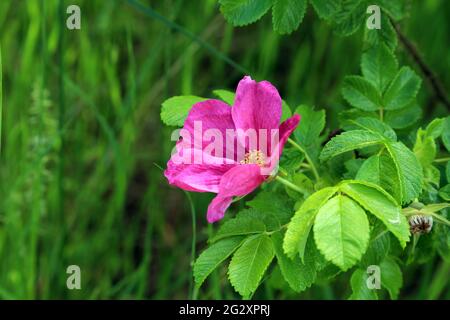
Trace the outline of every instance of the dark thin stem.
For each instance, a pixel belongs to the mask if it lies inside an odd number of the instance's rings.
[[[206,42],[190,31],[163,16],[149,7],[144,5],[136,0],[127,0],[128,4],[132,6],[139,11],[148,16],[159,21],[171,29],[178,32],[182,34],[193,41],[197,43],[202,47],[218,58],[224,61],[231,66],[237,70],[242,73],[249,74],[249,70],[239,64],[224,54],[208,43]]]
[[[419,67],[422,73],[428,80],[435,93],[436,98],[444,104],[449,111],[450,109],[450,101],[446,95],[443,86],[439,80],[431,69],[425,62],[420,55],[415,45],[402,33],[398,24],[391,19],[391,22],[395,29],[397,34],[400,41],[416,63]]]

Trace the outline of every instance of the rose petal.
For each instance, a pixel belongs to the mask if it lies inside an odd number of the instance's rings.
[[[235,145],[237,140],[234,136],[235,128],[231,113],[231,107],[225,103],[219,100],[212,99],[196,103],[193,107],[192,107],[184,124],[184,129],[188,131],[191,135],[191,147],[204,150],[209,145],[217,143],[216,138],[219,139],[219,148],[222,146],[220,154],[216,154],[214,150],[211,155],[222,158],[227,157],[227,141],[228,143]],[[228,157],[234,160],[236,159],[235,152],[232,152]],[[227,129],[231,129],[232,130],[227,133]],[[209,133],[210,137],[206,137]]]
[[[296,114],[286,120],[280,125],[279,132],[279,139],[278,143],[274,148],[270,157],[269,165],[271,172],[275,166],[279,163],[279,159],[281,156],[285,144],[290,136],[297,127],[300,121],[301,115]]]
[[[232,196],[243,196],[253,191],[265,180],[261,173],[261,168],[257,165],[250,164],[248,165],[237,165],[225,173],[222,178],[219,187],[219,193],[213,200],[208,207],[207,218],[210,223],[217,221],[223,218],[226,210],[232,202]]]
[[[187,191],[208,192],[219,193],[219,186],[223,175],[237,164],[235,163],[226,164],[224,159],[222,158],[213,157],[199,150],[193,149],[181,149],[172,156],[164,173],[169,182],[169,184],[177,186]],[[185,153],[193,156],[182,157]],[[193,160],[199,160],[197,163]]]
[[[281,98],[276,88],[270,83],[266,81],[256,82],[246,75],[239,83],[237,88],[235,102],[232,108],[232,118],[237,129],[248,130],[256,130],[258,134],[260,129],[266,129],[269,137],[270,135],[270,130],[278,128],[282,112],[282,103]],[[248,143],[242,138],[238,138],[241,144],[247,147]]]

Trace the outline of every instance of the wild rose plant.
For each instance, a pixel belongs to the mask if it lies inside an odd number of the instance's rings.
[[[172,97],[163,103],[161,117],[166,125],[179,127],[176,144],[164,174],[169,184],[189,192],[206,192],[216,194],[206,212],[208,222],[213,223],[216,230],[209,238],[208,244],[192,266],[195,285],[191,297],[195,298],[208,276],[228,260],[228,279],[235,290],[244,298],[252,297],[262,282],[285,292],[306,290],[318,280],[331,281],[339,274],[348,273],[349,299],[398,298],[403,284],[403,272],[410,264],[425,260],[424,256],[436,255],[449,260],[450,244],[448,213],[450,188],[450,168],[447,155],[450,150],[450,117],[436,118],[423,127],[416,125],[421,113],[415,98],[421,87],[421,78],[408,66],[399,67],[394,51],[397,40],[394,33],[381,36],[374,30],[365,35],[366,48],[361,59],[361,75],[347,76],[341,85],[341,94],[350,107],[341,113],[338,126],[332,133],[325,128],[325,112],[303,104],[293,110],[281,98],[276,88],[267,81],[257,82],[246,75],[238,84],[236,93],[224,90],[213,91],[220,100],[189,96]],[[222,0],[220,8],[229,22],[242,25],[254,22],[251,8],[237,8]],[[281,9],[273,7],[274,30],[282,33],[291,32],[295,26],[278,17]],[[355,32],[347,28],[359,24],[334,21],[330,14],[331,22],[347,33]],[[404,130],[416,127],[415,136],[406,136]],[[317,0],[314,7],[321,17],[330,13],[322,12]],[[395,18],[383,22],[392,28]],[[392,7],[382,8],[389,13]]]

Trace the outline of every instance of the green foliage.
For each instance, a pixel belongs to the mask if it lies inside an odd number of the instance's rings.
[[[241,245],[243,241],[243,237],[229,237],[231,238],[224,239],[208,247],[197,259],[194,265],[194,269],[193,271],[196,284],[199,287],[210,274],[216,268],[223,262]]]
[[[412,151],[407,148],[402,142],[395,141],[395,134],[389,127],[387,130],[384,124],[378,125],[376,121],[369,119],[364,119],[360,126],[366,130],[353,130],[345,132],[335,137],[324,146],[320,158],[324,161],[343,153],[357,149],[375,145],[381,145],[387,150],[386,155],[391,159],[385,160],[384,155],[368,159],[369,163],[362,167],[360,176],[369,176],[370,181],[375,181],[386,180],[381,176],[380,165],[387,167],[390,173],[394,172],[395,181],[399,182],[399,188],[396,192],[397,199],[402,203],[407,203],[417,197],[421,191],[423,175],[420,163]],[[381,185],[383,188],[387,185]]]
[[[307,0],[274,0],[274,6],[273,4],[272,14],[273,26],[274,30],[281,34],[288,34],[292,32],[298,28],[303,19],[307,6]]]
[[[393,53],[383,44],[379,46],[373,46],[366,51],[362,56],[361,63],[361,68],[364,78],[371,82],[377,88],[379,92],[383,93],[385,89],[396,74],[398,67],[398,63]]]
[[[220,6],[221,11],[229,22],[236,26],[242,26],[247,25],[254,22],[258,20],[271,8],[272,4],[272,0],[219,0]]]
[[[398,239],[403,248],[406,244],[409,239],[409,227],[405,217],[401,213],[396,201],[382,188],[370,183],[358,181],[352,181],[343,184],[340,189],[355,200],[364,208],[383,222],[388,230],[392,232]]]
[[[447,97],[450,80],[446,55],[449,32],[449,1],[356,0],[254,1],[102,1],[76,0],[82,10],[82,31],[68,31],[65,25],[67,1],[28,0],[20,1],[4,0],[0,2],[1,47],[0,134],[0,299],[235,299],[239,297],[225,276],[231,259],[244,242],[257,238],[273,248],[275,255],[265,270],[254,264],[255,273],[236,281],[257,299],[344,299],[352,288],[354,299],[449,299],[450,232],[448,228],[450,191],[450,119],[447,106],[433,86],[441,84],[443,95]],[[191,212],[183,193],[168,184],[162,171],[174,145],[168,137],[182,123],[195,101],[185,97],[213,97],[208,90],[218,88],[213,95],[232,106],[237,81],[245,74],[271,81],[283,96],[302,117],[301,123],[282,153],[279,175],[307,192],[299,193],[269,178],[257,191],[233,202],[223,221],[208,226],[204,217],[211,195],[192,193]],[[316,245],[313,225],[318,212],[332,197],[345,196],[364,210],[371,230],[366,252],[346,273],[326,259]],[[317,161],[324,145],[341,132],[363,131],[381,142],[352,150],[344,140],[347,151],[321,162]],[[400,208],[402,218],[417,214],[434,217],[433,230],[400,246],[398,239],[407,240],[406,223],[396,227],[387,220]],[[352,103],[356,92],[364,98],[354,107],[339,94],[349,72],[378,91],[375,95],[349,87]],[[72,264],[81,265],[83,290],[67,290],[65,269]],[[384,272],[381,290],[366,291],[368,265],[379,265]],[[381,29],[370,30],[364,25],[369,15],[363,10],[370,4],[381,5]],[[321,203],[314,202],[311,224],[301,206],[329,188],[335,190]],[[243,24],[260,19],[258,24],[244,29],[224,23],[219,10],[226,11],[226,20]],[[382,97],[375,110],[366,111],[367,97]],[[258,250],[254,261],[266,261],[270,250]],[[287,102],[283,101],[282,121],[292,114]],[[292,258],[284,251],[290,231]],[[414,57],[403,40],[413,43],[418,55]],[[419,74],[426,85],[415,95]],[[249,250],[241,256],[248,262],[254,252]],[[418,58],[433,72],[424,73]],[[393,22],[406,39],[400,40]],[[166,101],[171,95],[183,96],[177,99]]]
[[[292,289],[297,292],[302,291],[311,286],[315,282],[317,271],[316,260],[317,252],[315,252],[313,241],[311,237],[306,246],[306,258],[303,262],[298,255],[292,260],[283,252],[283,234],[280,232],[275,232],[272,236],[276,257],[281,270],[282,275]]]
[[[398,43],[397,36],[396,32],[390,20],[384,12],[382,12],[381,17],[381,29],[372,29],[364,28],[364,40],[368,47],[377,47],[386,46],[390,51],[394,51]],[[396,2],[395,0],[391,2]]]
[[[382,262],[389,252],[390,248],[390,237],[388,233],[385,233],[383,228],[379,227],[377,229],[377,223],[373,228],[371,232],[371,238],[369,242],[368,248],[366,252],[361,259],[360,266],[364,269],[372,265],[378,265]]]
[[[442,136],[444,146],[448,137],[448,119],[435,119],[424,129],[418,129],[413,151],[406,146],[403,133],[393,130],[408,128],[418,121],[422,112],[415,99],[421,84],[420,78],[408,67],[400,67],[392,50],[396,44],[387,30],[387,34],[365,33],[369,43],[376,44],[367,48],[361,59],[362,76],[347,76],[342,85],[342,96],[354,109],[343,112],[340,122],[344,132],[333,137],[322,147],[326,118],[324,110],[316,110],[306,105],[300,105],[294,112],[301,115],[301,124],[294,132],[295,141],[286,147],[281,159],[282,171],[291,184],[275,192],[270,188],[260,192],[246,204],[249,208],[240,211],[234,218],[226,220],[209,240],[210,246],[195,263],[196,281],[198,286],[222,262],[232,255],[228,271],[230,282],[236,291],[246,298],[254,295],[275,255],[275,271],[292,290],[299,292],[306,290],[319,278],[333,276],[356,265],[360,267],[353,272],[350,281],[352,292],[350,299],[378,299],[378,293],[367,288],[368,275],[365,268],[377,264],[382,270],[381,286],[386,289],[392,299],[397,299],[403,281],[400,268],[391,255],[406,248],[411,237],[407,216],[414,214],[435,215],[435,211],[446,206],[420,211],[402,210],[401,205],[406,205],[424,195],[426,190],[438,189],[440,173],[434,162],[438,151],[437,139]],[[330,21],[338,33],[349,34],[360,28],[357,15],[364,1],[348,2],[326,2],[310,1],[320,16]],[[294,31],[303,12],[297,11],[298,17],[288,13],[290,6],[303,6],[304,2],[278,1],[273,6],[273,24],[280,33]],[[214,94],[229,104],[233,104],[235,94],[226,90],[214,90]],[[444,200],[448,198],[450,184],[440,189],[439,194]],[[291,115],[290,108],[283,99],[283,120]],[[391,234],[399,241],[400,246],[391,244]],[[239,17],[248,22],[250,15],[242,13]],[[331,173],[322,177],[327,164]],[[447,252],[445,245],[440,245],[441,252]],[[245,6],[235,6],[236,10],[245,10]],[[324,268],[330,261],[335,267]],[[441,223],[446,223],[445,218],[439,218]],[[393,6],[389,10],[395,11],[397,7]]]
[[[448,116],[445,118],[445,122],[443,126],[442,139],[444,145],[448,152],[449,151],[450,153],[450,116]]]
[[[306,200],[294,215],[288,227],[284,240],[283,247],[284,251],[289,257],[294,258],[298,253],[303,261],[304,259],[305,249],[308,237],[315,218],[319,210],[329,199],[336,192],[336,188],[329,187],[320,190],[307,198]]]
[[[216,89],[218,90],[214,90],[213,93],[215,95],[225,102],[231,106],[234,104],[235,97],[235,93],[230,91],[221,89]]]
[[[358,76],[347,76],[343,84],[342,93],[344,97],[353,107],[358,108],[365,111],[375,111],[379,109],[381,104],[381,97],[379,93],[375,87],[369,81],[362,77]]]
[[[341,195],[337,195],[324,204],[320,209],[317,214],[314,225],[314,233],[317,246],[327,259],[331,261],[338,266],[344,271],[350,268],[360,259],[367,248],[369,237],[369,223],[366,215],[364,211],[356,202],[345,196]]]
[[[402,273],[400,268],[396,262],[392,258],[388,257],[382,261],[380,265],[381,277],[381,282],[382,286],[388,290],[391,299],[397,299],[399,292],[400,288],[402,287],[403,283]]]
[[[360,269],[356,269],[353,273],[351,277],[350,282],[352,293],[349,299],[354,300],[377,300],[378,298],[377,294],[375,290],[369,288],[367,284],[368,279],[368,275],[366,271]]]
[[[168,99],[162,103],[161,115],[161,119],[166,125],[171,126],[183,126],[185,120],[190,110],[195,103],[200,102],[205,100],[205,98],[194,96],[176,96]]]
[[[407,67],[402,67],[392,81],[383,96],[383,105],[386,110],[392,110],[401,109],[405,107],[410,103],[411,103],[416,96],[419,90],[421,84],[421,80],[414,71]]]
[[[211,240],[211,242],[215,242],[224,238],[238,236],[250,235],[267,231],[263,222],[255,219],[252,215],[240,214],[239,216],[224,223],[219,229],[215,236]]]
[[[269,236],[262,234],[249,237],[235,253],[232,258],[229,266],[228,273],[230,281],[234,288],[244,297],[249,297],[257,288],[267,268],[274,257],[274,253],[273,244]]]
[[[301,125],[295,130],[294,135],[297,142],[302,148],[305,154],[316,164],[317,163],[320,147],[322,140],[320,136],[325,127],[326,114],[324,110],[316,111],[312,108],[306,105],[301,105],[294,111],[301,116]]]
[[[345,132],[335,137],[326,144],[322,151],[320,155],[320,160],[325,161],[331,158],[346,152],[371,146],[380,144],[384,141],[382,137],[377,133],[372,132],[364,130],[354,130]]]

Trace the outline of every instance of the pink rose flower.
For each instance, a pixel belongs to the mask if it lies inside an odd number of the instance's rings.
[[[246,76],[238,84],[234,103],[232,107],[221,101],[213,99],[204,101],[194,104],[188,115],[181,133],[182,138],[177,144],[176,151],[168,162],[167,167],[164,173],[170,184],[188,191],[218,193],[208,207],[207,216],[208,222],[212,223],[223,218],[225,212],[232,202],[233,197],[240,197],[249,194],[265,181],[275,169],[284,146],[288,138],[298,125],[301,117],[297,114],[280,124],[282,109],[282,100],[276,88],[267,81],[257,82]],[[208,131],[216,133],[215,149],[210,151],[211,140],[204,137]],[[255,136],[242,134],[242,132],[255,132]],[[200,140],[198,138],[198,132],[202,130]]]

